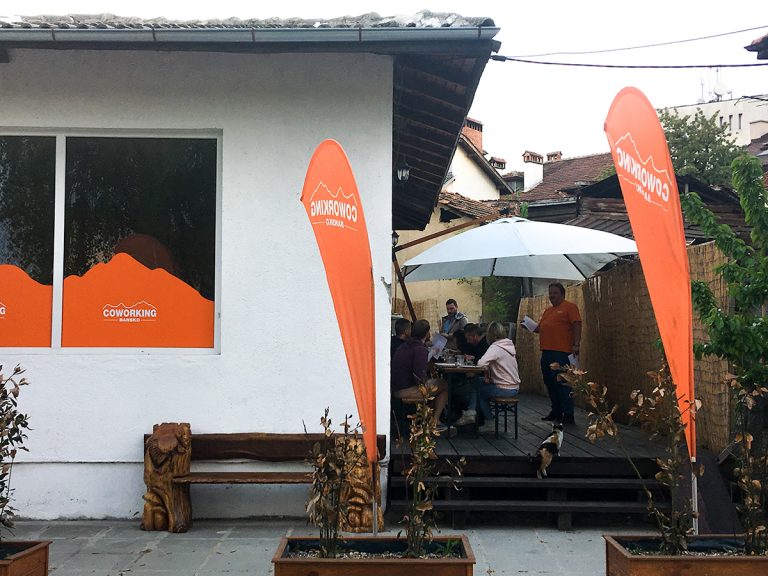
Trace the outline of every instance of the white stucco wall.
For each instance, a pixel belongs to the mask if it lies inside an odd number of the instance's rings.
[[[337,138],[348,154],[360,190],[370,236],[376,292],[378,409],[379,433],[388,432],[389,306],[384,282],[391,282],[391,186],[392,60],[386,56],[353,54],[238,55],[182,53],[79,52],[12,50],[10,63],[0,64],[0,127],[39,129],[213,130],[222,135],[220,248],[220,353],[122,352],[0,349],[0,364],[23,364],[32,383],[21,398],[21,409],[30,414],[29,454],[22,454],[13,476],[19,515],[34,518],[133,518],[142,510],[142,435],[162,421],[188,421],[194,432],[285,432],[318,431],[323,408],[329,405],[336,420],[356,410],[345,359],[319,253],[299,196],[310,156],[322,139]],[[196,516],[303,513],[306,489],[242,487],[242,498],[224,507],[195,497],[198,487],[192,489]],[[210,497],[228,499],[238,491],[213,486]]]
[[[499,200],[499,192],[495,185],[484,172],[480,169],[475,161],[471,159],[465,150],[459,145],[455,152],[450,171],[453,173],[455,179],[445,188],[447,191],[457,193],[474,200]]]

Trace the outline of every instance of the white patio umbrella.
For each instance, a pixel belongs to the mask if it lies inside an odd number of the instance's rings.
[[[496,220],[491,223],[451,237],[428,249],[403,264],[406,281],[414,281],[495,276],[504,276],[569,280],[583,280],[619,256],[638,253],[635,241],[614,234],[575,226],[535,221],[515,217]]]

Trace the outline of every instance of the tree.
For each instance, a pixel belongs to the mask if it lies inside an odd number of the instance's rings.
[[[742,152],[729,134],[725,125],[718,125],[715,114],[708,118],[698,109],[693,116],[688,115],[680,116],[677,111],[659,110],[659,118],[665,132],[675,173],[679,176],[690,175],[710,185],[730,185],[731,175],[731,163]]]
[[[673,166],[677,176],[690,175],[709,185],[722,186],[730,186],[731,172],[731,163],[741,153],[741,149],[737,146],[724,125],[720,126],[716,120],[716,114],[707,118],[699,108],[694,116],[686,115],[680,116],[676,110],[670,111],[661,109],[657,113],[665,133]],[[605,168],[598,177],[601,180],[617,174],[614,165]]]
[[[686,218],[699,226],[706,235],[712,238],[728,260],[716,269],[725,282],[732,306],[722,308],[706,283],[697,280],[692,283],[693,305],[706,329],[710,341],[696,346],[697,356],[712,355],[728,360],[732,374],[728,378],[733,398],[735,434],[734,443],[738,465],[735,471],[744,498],[740,508],[746,533],[746,551],[750,554],[765,554],[768,550],[768,438],[768,321],[765,305],[768,300],[768,197],[763,181],[762,165],[756,158],[744,155],[733,161],[733,188],[738,192],[746,222],[751,228],[751,244],[746,244],[728,225],[720,224],[695,193],[683,194],[681,201]]]

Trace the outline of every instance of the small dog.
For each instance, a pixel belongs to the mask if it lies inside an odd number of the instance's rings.
[[[541,479],[547,476],[547,469],[553,461],[555,455],[558,455],[561,449],[564,435],[563,428],[563,423],[555,422],[552,427],[552,432],[541,444],[538,450],[537,457],[538,465],[537,474],[537,478]]]

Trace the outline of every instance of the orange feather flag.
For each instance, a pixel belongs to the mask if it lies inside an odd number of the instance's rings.
[[[680,408],[686,428],[686,436],[689,454],[693,461],[696,456],[695,414],[688,407],[694,399],[692,316],[690,273],[679,194],[665,135],[655,110],[642,92],[636,88],[628,87],[620,91],[611,105],[604,127],[608,139],[631,225],[671,374],[677,390]]]
[[[376,438],[376,392],[375,369],[374,292],[371,255],[366,224],[358,190],[349,162],[340,144],[332,140],[325,140],[317,148],[309,164],[301,198],[314,231],[325,269],[353,386],[368,458],[371,463],[378,461]]]

